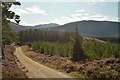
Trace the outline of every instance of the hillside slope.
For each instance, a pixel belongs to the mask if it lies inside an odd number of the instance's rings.
[[[33,29],[42,29],[50,27],[55,27],[60,25],[53,23],[48,24],[44,24],[32,26],[27,26],[19,25],[13,22],[9,22],[11,23],[9,24],[12,30],[12,31],[17,32],[22,30]]]
[[[63,25],[55,28],[55,27],[49,29],[55,30],[68,31],[73,31],[71,32],[75,31],[76,26],[77,27],[79,31],[79,33],[86,36],[97,37],[118,37],[118,34],[120,34],[120,32],[118,32],[119,28],[118,27],[120,24],[120,23],[115,22],[101,21],[77,21],[79,22],[74,22]]]
[[[21,30],[32,29],[43,29],[56,30],[65,31],[69,31],[74,32],[76,27],[78,28],[80,34],[85,35],[83,36],[96,37],[118,37],[120,33],[119,31],[119,27],[120,23],[116,22],[102,21],[77,21],[79,22],[74,22],[63,25],[53,24],[55,23],[41,25],[31,26],[24,26],[18,25],[14,23],[10,23],[11,29],[16,32]]]

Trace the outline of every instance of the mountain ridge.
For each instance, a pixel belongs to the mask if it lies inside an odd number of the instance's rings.
[[[120,33],[119,31],[119,27],[118,27],[120,24],[120,22],[103,21],[102,21],[86,20],[82,20],[84,21],[79,21],[68,23],[63,25],[59,25],[55,23],[46,24],[31,26],[26,26],[18,25],[14,23],[10,23],[11,29],[16,32],[20,31],[20,30],[35,29],[47,29],[51,30],[64,31],[74,32],[76,27],[77,28],[78,28],[80,34],[85,36],[94,37],[118,37]]]

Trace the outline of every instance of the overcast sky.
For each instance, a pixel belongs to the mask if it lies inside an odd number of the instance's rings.
[[[67,2],[52,2],[54,1],[49,2],[50,0],[45,2],[34,0],[34,2],[29,2],[26,0],[22,1],[22,0],[20,1],[22,5],[20,6],[12,6],[11,11],[12,9],[15,13],[20,15],[21,16],[21,20],[20,24],[23,25],[36,25],[41,24],[56,23],[62,25],[71,22],[79,21],[84,20],[89,20],[106,21],[118,21],[118,0],[114,0],[114,2],[111,0],[86,0],[90,2],[83,2],[82,2],[79,0],[79,2],[76,0],[72,2],[68,2],[68,0],[63,0]],[[110,2],[107,2],[108,1]]]

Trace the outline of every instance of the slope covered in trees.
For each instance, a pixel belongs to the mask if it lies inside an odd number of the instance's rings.
[[[27,30],[25,31],[21,31],[19,34],[20,38],[19,39],[20,44],[28,44],[30,46],[36,51],[43,54],[47,54],[53,56],[51,55],[56,55],[65,57],[69,57],[69,58],[73,57],[73,54],[74,52],[78,54],[74,54],[78,56],[79,54],[80,56],[81,57],[85,56],[85,59],[95,60],[96,59],[101,59],[107,57],[120,57],[120,51],[118,50],[118,46],[120,46],[120,45],[112,43],[103,43],[95,41],[94,39],[89,42],[84,42],[86,41],[81,42],[81,40],[78,44],[79,39],[77,39],[77,44],[76,42],[75,35],[77,35],[73,32],[74,33],[68,32],[59,31],[43,30]],[[80,55],[81,51],[82,49],[83,51],[82,50],[82,54],[84,50],[84,54],[82,55]],[[77,37],[81,39],[83,38]],[[82,47],[78,47],[79,46],[80,46]],[[76,44],[76,48],[75,46]],[[81,50],[79,49],[81,48]],[[76,52],[77,51],[79,52]]]
[[[81,78],[93,78],[91,79],[100,78],[116,78],[118,79],[120,74],[119,70],[120,66],[118,65],[120,62],[120,52],[118,49],[120,45],[108,42],[104,42],[95,40],[96,39],[91,39],[90,41],[86,40],[84,40],[78,33],[76,29],[76,33],[65,32],[62,31],[62,36],[59,36],[61,35],[56,33],[60,33],[59,31],[43,30],[30,30],[30,33],[28,29],[28,33],[27,31],[21,31],[19,34],[21,35],[22,32],[22,35],[19,40],[20,40],[20,43],[29,45],[30,46],[26,48],[24,45],[23,50],[27,56],[36,61],[49,67],[64,71],[73,76]],[[68,33],[67,34],[67,37],[62,37],[65,36],[66,34],[64,33]],[[27,39],[27,38],[31,38],[32,39]],[[27,32],[27,36],[26,34]],[[62,41],[61,39],[62,38]]]
[[[120,33],[119,32],[119,27],[120,23],[118,22],[103,21],[80,21],[76,22],[68,23],[64,25],[52,26],[48,24],[47,27],[45,24],[43,27],[39,27],[33,26],[32,27],[28,26],[24,26],[18,25],[14,23],[10,23],[10,25],[13,31],[17,31],[29,29],[43,29],[58,30],[62,30],[66,31],[73,32],[75,31],[75,27],[78,27],[78,31],[82,32],[81,33],[81,35],[93,37],[100,37],[98,38],[103,37],[103,38],[105,37],[109,37],[114,38],[118,37]]]
[[[39,30],[35,29],[34,30],[30,29],[28,30],[22,31],[21,30],[18,34],[20,38],[19,37],[19,42],[24,43],[25,42],[40,41],[46,41],[55,42],[59,42],[64,43],[70,41],[71,35],[72,33],[69,32],[59,31],[43,30]]]
[[[108,40],[112,42],[119,43],[120,43],[119,28],[120,23],[118,22],[102,21],[93,21],[89,20],[91,21],[80,21],[64,24],[66,25],[57,25],[59,26],[55,25],[48,24],[33,26],[26,26],[18,25],[12,22],[11,21],[10,25],[13,31],[18,32],[22,30],[33,29],[41,29],[41,30],[45,29],[48,30],[46,29],[58,31],[60,30],[69,32],[73,32],[75,31],[75,27],[74,26],[78,27],[78,32],[79,30],[80,34],[85,36],[98,38],[104,40]]]

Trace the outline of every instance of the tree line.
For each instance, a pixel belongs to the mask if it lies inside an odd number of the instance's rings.
[[[81,41],[79,40],[82,40],[78,32],[78,30],[76,27],[76,33],[74,32],[57,31],[49,30],[39,30],[35,29],[31,30],[33,29],[22,31],[21,31],[17,34],[19,34],[19,40],[20,44],[27,44],[33,47],[34,50],[43,54],[56,55],[62,56],[65,57],[71,57],[73,61],[74,59],[74,61],[83,60],[84,58],[84,52],[81,45]],[[72,44],[74,45],[71,45]]]
[[[28,30],[21,31],[18,33],[19,37],[19,42],[22,43],[36,41],[44,41],[57,42],[64,43],[70,41],[71,35],[72,33],[69,32],[59,31],[43,30],[35,29],[30,29]]]
[[[74,61],[80,61],[86,59],[94,60],[96,59],[100,59],[108,57],[113,57],[120,58],[120,51],[118,49],[120,45],[112,43],[106,42],[108,43],[103,43],[95,41],[94,39],[91,41],[87,43],[88,42],[83,42],[82,40],[82,36],[80,36],[77,29],[75,30],[77,31],[70,33],[72,32],[62,32],[62,37],[59,31],[43,30],[28,30],[19,32],[19,37],[20,35],[19,39],[21,44],[26,44],[33,48],[34,51],[39,52],[37,53],[52,55],[50,56],[56,55],[64,57],[68,57],[72,59]]]

